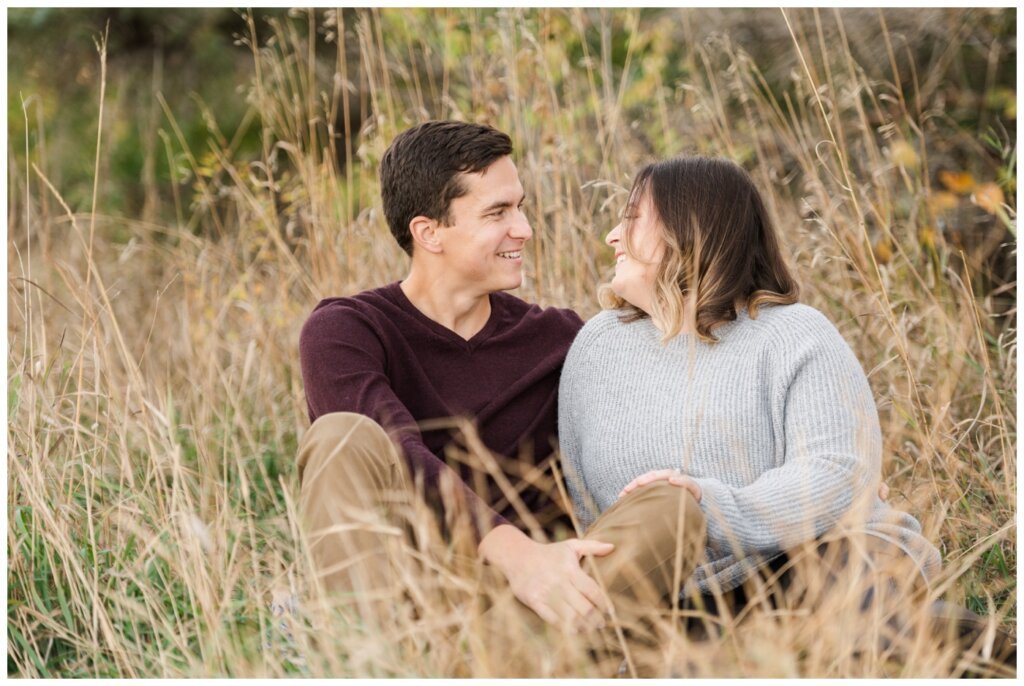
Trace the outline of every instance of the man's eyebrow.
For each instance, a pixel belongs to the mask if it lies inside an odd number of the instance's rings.
[[[511,207],[514,205],[510,200],[501,200],[490,204],[481,210],[480,215],[486,215],[494,211]],[[525,199],[525,192],[515,204],[516,205],[522,203]]]

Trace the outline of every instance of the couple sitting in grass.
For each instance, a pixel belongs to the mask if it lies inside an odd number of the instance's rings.
[[[880,496],[882,443],[877,411],[863,368],[834,326],[817,310],[802,304],[762,199],[746,172],[730,161],[693,157],[654,163],[637,174],[622,220],[605,239],[616,259],[614,279],[599,294],[606,309],[585,324],[572,310],[533,306],[505,292],[521,285],[524,251],[532,235],[509,137],[491,127],[455,122],[426,122],[397,136],[382,159],[380,171],[384,212],[392,233],[412,261],[405,280],[355,295],[322,300],[303,327],[299,349],[311,425],[299,448],[300,507],[318,580],[370,622],[393,622],[411,569],[421,569],[423,585],[440,572],[427,558],[478,581],[484,597],[484,632],[510,637],[516,630],[571,632],[594,638],[594,655],[614,656],[616,644],[660,645],[653,617],[668,611],[690,618],[686,631],[708,625],[693,617],[734,616],[748,607],[795,608],[818,612],[838,599],[865,617],[916,604],[928,610],[935,640],[973,641],[986,626],[983,619],[929,600],[929,584],[940,570],[940,557],[913,517],[890,507]],[[895,613],[873,639],[891,642],[907,629]],[[530,668],[510,659],[511,671]]]

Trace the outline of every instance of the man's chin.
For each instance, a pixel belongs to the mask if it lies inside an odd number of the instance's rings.
[[[522,285],[523,279],[521,275],[518,279],[508,279],[499,285],[497,283],[492,292],[503,291],[509,291],[517,289]]]

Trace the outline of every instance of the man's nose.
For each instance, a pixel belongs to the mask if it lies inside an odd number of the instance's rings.
[[[519,210],[519,216],[514,222],[509,235],[515,238],[524,240],[529,240],[532,236],[533,233],[528,218]]]

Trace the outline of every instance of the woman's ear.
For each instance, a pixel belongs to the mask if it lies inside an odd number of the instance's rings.
[[[437,221],[421,215],[418,215],[411,220],[409,226],[411,236],[415,245],[419,247],[423,251],[436,254],[442,252],[441,237],[439,231],[439,224]]]

